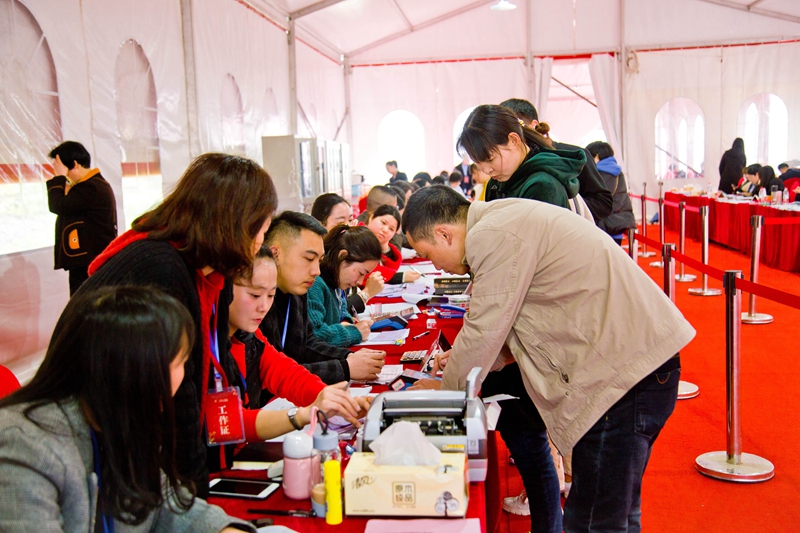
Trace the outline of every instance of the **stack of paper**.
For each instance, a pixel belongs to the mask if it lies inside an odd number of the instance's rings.
[[[381,332],[374,332],[370,333],[367,340],[362,342],[357,346],[367,346],[380,345],[395,344],[399,341],[402,343],[409,335],[409,329],[402,329],[400,330],[392,330]]]

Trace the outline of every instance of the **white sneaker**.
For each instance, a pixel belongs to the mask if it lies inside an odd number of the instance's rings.
[[[527,494],[524,490],[521,494],[515,497],[507,497],[503,499],[503,510],[516,515],[526,516],[530,516],[530,509]]]

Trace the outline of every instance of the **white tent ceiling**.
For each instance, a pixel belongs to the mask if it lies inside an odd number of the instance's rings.
[[[717,44],[722,40],[733,42],[743,39],[759,39],[747,27],[749,21],[774,20],[774,36],[784,38],[798,34],[796,24],[800,24],[800,2],[796,0],[685,0],[681,1],[565,0],[556,1],[532,0],[513,0],[519,9],[506,12],[489,11],[496,0],[324,0],[239,0],[276,21],[296,20],[297,33],[300,38],[331,58],[351,57],[351,61],[420,59],[414,40],[426,42],[424,56],[461,57],[474,47],[466,46],[459,32],[475,43],[484,54],[527,54],[527,44],[538,53],[548,46],[534,38],[525,43],[525,18],[530,17],[533,27],[539,26],[539,21],[547,20],[549,26],[575,30],[571,43],[566,40],[555,51],[611,49],[618,48],[620,9],[626,10],[627,24],[634,26],[653,24],[664,26],[664,15],[677,10],[683,19],[698,18],[707,21],[706,15],[720,9],[738,11],[744,18],[732,14],[714,17],[722,22],[733,21],[729,35],[711,35],[711,42]],[[699,44],[707,39],[693,28],[691,20],[686,20],[685,26],[668,28],[674,34],[686,34],[685,43]],[[409,57],[401,57],[384,44],[399,44]],[[547,42],[558,41],[543,27],[537,27],[533,33],[548,36]],[[436,50],[431,51],[431,36],[437,33]]]

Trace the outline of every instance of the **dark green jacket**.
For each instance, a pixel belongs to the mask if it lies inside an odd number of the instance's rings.
[[[586,157],[583,151],[539,150],[531,150],[527,158],[514,173],[508,181],[502,182],[492,179],[487,183],[486,201],[504,198],[523,198],[536,200],[569,209],[568,200],[575,197],[579,191],[579,185],[578,176],[586,162]]]

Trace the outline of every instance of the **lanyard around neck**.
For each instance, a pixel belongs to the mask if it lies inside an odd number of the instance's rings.
[[[288,326],[289,317],[291,304],[291,295],[287,301],[287,307],[282,336],[281,343],[281,347],[285,352],[285,343]]]

